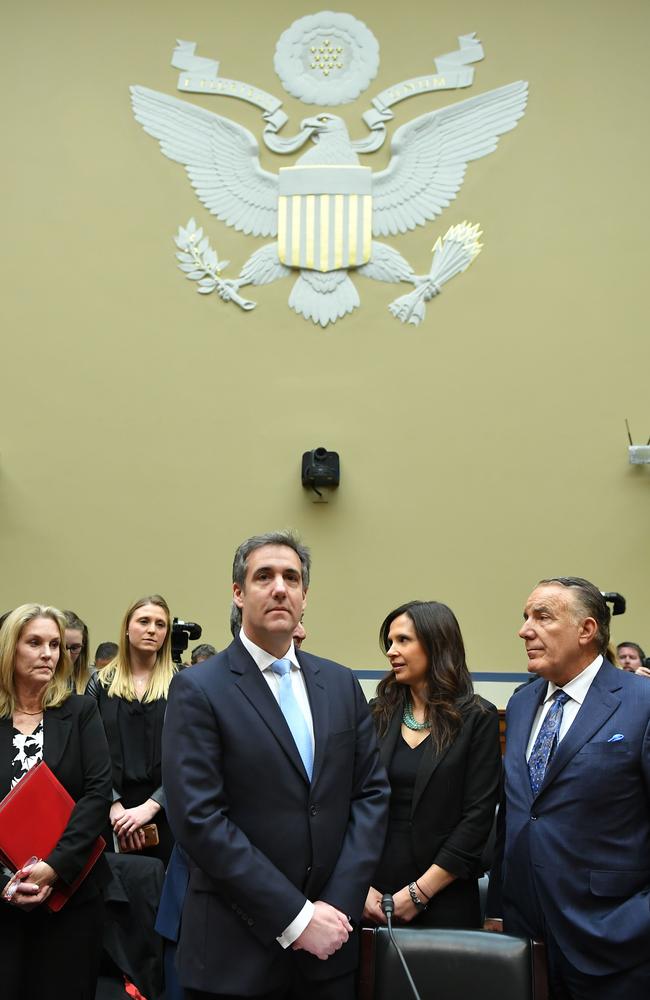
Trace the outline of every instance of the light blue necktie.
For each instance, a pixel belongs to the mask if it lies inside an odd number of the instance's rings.
[[[553,702],[546,715],[536,738],[528,761],[528,765],[531,787],[534,795],[537,795],[544,779],[545,773],[556,747],[565,704],[571,697],[559,689],[553,696]]]
[[[296,699],[292,688],[291,675],[291,661],[287,659],[280,659],[271,664],[271,669],[280,679],[279,704],[290,730],[301,757],[308,776],[311,782],[313,768],[313,745],[310,729]]]

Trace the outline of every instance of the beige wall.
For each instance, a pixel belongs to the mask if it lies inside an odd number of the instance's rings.
[[[431,244],[449,225],[467,218],[483,225],[485,250],[468,272],[447,285],[420,328],[402,327],[386,311],[397,287],[357,279],[362,309],[324,332],[292,313],[286,305],[292,280],[253,291],[259,307],[247,315],[213,297],[201,298],[175,268],[172,235],[194,214],[235,274],[260,241],[244,237],[207,215],[180,167],[167,159],[131,117],[127,87],[134,82],[174,94],[177,73],[168,64],[176,37],[197,40],[199,54],[220,59],[222,72],[285,96],[271,66],[275,41],[292,20],[320,5],[113,0],[109,3],[36,0],[4,12],[3,25],[4,152],[0,169],[4,205],[0,475],[1,607],[36,598],[74,608],[90,623],[92,643],[113,637],[127,602],[154,588],[166,594],[176,614],[203,622],[206,641],[225,643],[230,561],[235,544],[249,533],[287,524],[298,528],[313,548],[315,567],[307,619],[309,647],[358,667],[379,667],[376,630],[387,609],[413,596],[446,600],[459,615],[474,670],[515,671],[524,668],[515,629],[530,585],[545,574],[580,573],[628,596],[629,612],[614,634],[650,643],[648,548],[650,470],[628,467],[623,417],[628,416],[638,442],[649,436],[647,302],[649,7],[645,0],[445,1],[381,9],[369,1],[343,7],[367,21],[381,43],[381,74],[363,97],[342,111],[356,136],[370,97],[397,80],[431,70],[433,56],[454,49],[457,34],[476,30],[486,49],[471,94],[524,77],[532,90],[527,115],[491,157],[470,165],[460,196],[435,224],[390,241],[422,272],[428,270]],[[342,486],[329,505],[314,505],[298,481],[301,452],[321,444],[341,452]],[[190,96],[195,101],[261,132],[259,114],[239,102]],[[469,95],[450,91],[400,104],[395,123]],[[311,110],[286,97],[291,129]],[[365,161],[380,169],[389,154],[384,150]],[[264,151],[262,164],[275,171],[281,160]]]

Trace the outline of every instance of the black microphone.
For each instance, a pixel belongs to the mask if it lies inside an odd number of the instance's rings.
[[[396,950],[399,957],[411,989],[416,1000],[421,1000],[420,995],[416,987],[401,950],[394,936],[392,925],[392,917],[394,913],[394,902],[393,897],[390,893],[386,893],[382,896],[381,903],[381,908],[386,918],[388,930],[389,938]]]

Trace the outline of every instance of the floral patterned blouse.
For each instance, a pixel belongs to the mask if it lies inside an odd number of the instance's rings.
[[[32,734],[24,734],[14,728],[12,743],[15,752],[12,762],[12,772],[11,789],[29,772],[29,770],[43,760],[43,722],[41,721]],[[0,865],[0,871],[9,876],[13,875],[12,871]]]

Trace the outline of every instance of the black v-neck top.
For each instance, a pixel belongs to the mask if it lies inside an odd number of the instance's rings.
[[[419,874],[411,846],[410,822],[414,789],[418,771],[423,755],[431,752],[431,740],[429,735],[416,748],[411,748],[400,734],[388,771],[391,788],[391,794],[388,831],[386,841],[386,847],[378,868],[377,882],[383,892],[393,893],[416,879]]]

